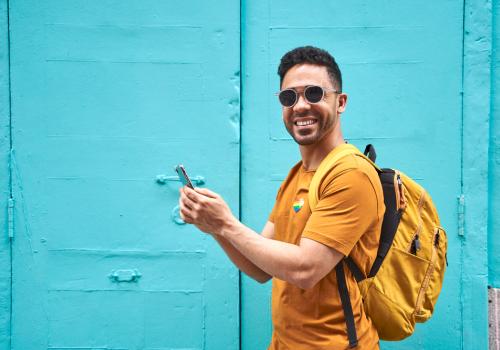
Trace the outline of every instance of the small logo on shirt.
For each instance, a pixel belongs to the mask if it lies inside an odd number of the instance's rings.
[[[304,204],[304,198],[303,200],[302,198],[298,200],[293,203],[293,208],[296,214],[303,206]]]

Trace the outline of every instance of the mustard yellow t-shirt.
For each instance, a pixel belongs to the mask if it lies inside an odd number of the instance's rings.
[[[300,162],[293,167],[279,189],[275,205],[269,218],[274,224],[275,239],[298,245],[301,237],[306,237],[335,249],[344,255],[350,255],[366,276],[375,260],[379,242],[381,226],[385,209],[382,189],[378,175],[372,165],[362,158],[354,155],[348,155],[336,163],[320,186],[320,196],[316,209],[311,213],[308,203],[308,188],[315,171],[306,171]],[[311,289],[304,290],[284,281],[273,277],[272,304],[273,334],[269,350],[298,350],[347,349],[349,345],[346,326],[334,269]],[[358,340],[358,349],[378,349],[379,338],[376,331],[364,310],[360,293],[355,280],[349,269],[345,266],[346,279],[354,315]],[[335,148],[333,152],[341,151],[342,145]]]

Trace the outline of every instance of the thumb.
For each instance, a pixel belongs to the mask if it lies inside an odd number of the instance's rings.
[[[217,198],[218,196],[218,194],[209,190],[205,188],[201,188],[197,187],[195,189],[196,192],[211,198]]]

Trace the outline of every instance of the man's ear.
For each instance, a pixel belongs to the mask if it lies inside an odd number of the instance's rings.
[[[337,112],[339,113],[343,113],[345,110],[347,103],[348,96],[344,93],[342,93],[338,95],[338,99]]]

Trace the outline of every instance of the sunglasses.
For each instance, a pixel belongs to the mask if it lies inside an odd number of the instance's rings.
[[[334,89],[324,88],[320,86],[311,85],[305,87],[302,93],[306,101],[310,104],[315,104],[320,102],[324,97],[327,92],[332,92],[339,93],[341,92]],[[290,108],[294,106],[297,102],[299,98],[299,93],[293,88],[291,88],[282,90],[277,93],[279,100],[282,106]]]

